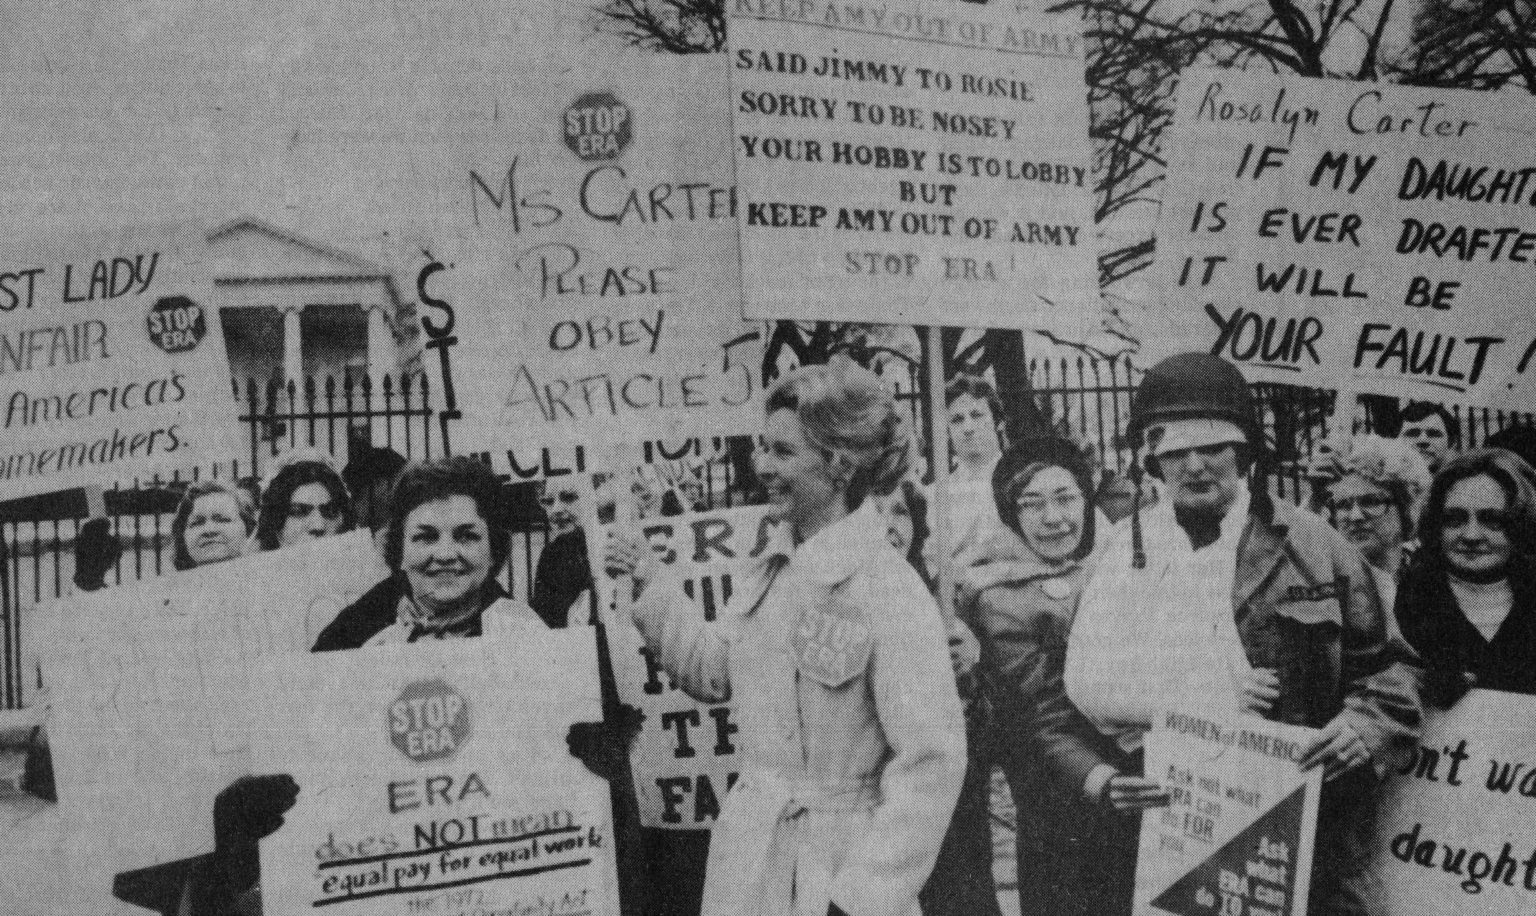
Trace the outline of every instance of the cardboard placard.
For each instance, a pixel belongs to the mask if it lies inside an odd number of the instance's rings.
[[[211,851],[213,799],[234,779],[251,772],[252,666],[261,655],[284,652],[307,653],[320,629],[387,574],[365,530],[79,596],[60,605],[60,618],[47,628],[44,674],[53,698],[48,725],[61,809],[77,841],[113,873],[141,868]]]
[[[639,59],[594,60],[540,78],[538,93],[503,95],[507,128],[453,139],[463,147],[448,152],[461,205],[440,255],[447,266],[427,284],[425,321],[441,325],[440,301],[455,312],[454,374],[465,422],[454,429],[454,450],[486,453],[498,470],[524,480],[587,464],[586,450],[606,443],[745,433],[760,424],[762,328],[740,318],[740,288],[724,62],[718,57],[684,58],[657,55]]]
[[[213,300],[205,240],[198,227],[184,224],[30,241],[9,240],[0,261],[0,418],[5,444],[0,450],[0,501],[76,487],[146,479],[238,457],[244,441],[230,384],[222,326]]]
[[[646,718],[631,754],[643,825],[667,829],[698,829],[711,827],[737,772],[737,744],[731,704],[705,704],[688,697],[661,668],[627,614],[616,614],[618,588],[628,587],[628,579],[618,583],[601,568],[601,547],[593,550],[594,564],[621,701],[641,709]],[[715,619],[738,589],[776,522],[768,516],[766,506],[717,510],[642,520],[635,526],[707,620]],[[602,543],[612,525],[599,527],[596,544]]]
[[[1536,160],[1531,159],[1536,110],[1498,94],[1264,75],[1230,70],[1187,70],[1181,75],[1175,127],[1168,140],[1168,177],[1158,229],[1156,270],[1166,321],[1140,330],[1150,356],[1192,349],[1210,350],[1237,363],[1250,379],[1437,401],[1525,409],[1536,395],[1536,333],[1527,317],[1536,247]]]
[[[1401,769],[1392,774],[1382,794],[1378,815],[1373,870],[1383,891],[1382,912],[1396,916],[1436,913],[1478,912],[1522,914],[1536,913],[1536,830],[1530,813],[1536,805],[1536,718],[1531,697],[1486,690],[1473,690],[1448,710],[1427,709],[1418,751]]]
[[[1171,711],[1156,716],[1145,742],[1145,772],[1172,792],[1171,806],[1144,812],[1138,851],[1134,911],[1139,916],[1210,916],[1214,914],[1247,914],[1251,916],[1306,916],[1322,771],[1320,767],[1302,773],[1296,764],[1315,732],[1250,716],[1234,717]]]
[[[1079,340],[1100,313],[1082,37],[1076,16],[1049,16],[1013,2],[987,6],[928,0],[900,4],[736,0],[728,4],[734,148],[740,203],[742,274],[748,317],[932,325],[1043,329]]]
[[[590,628],[549,631],[534,621],[525,630],[473,639],[366,648],[353,652],[267,658],[256,679],[263,709],[252,734],[257,771],[291,774],[301,789],[281,828],[262,842],[262,897],[266,912],[296,913],[320,910],[345,916],[380,914],[538,912],[560,916],[618,913],[612,820],[607,785],[569,754],[565,734],[573,722],[601,720],[595,642]]]

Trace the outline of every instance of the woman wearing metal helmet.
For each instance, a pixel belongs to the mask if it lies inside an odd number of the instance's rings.
[[[738,715],[743,766],[712,833],[703,916],[838,916],[918,916],[918,893],[930,874],[967,767],[963,723],[940,614],[918,575],[892,546],[870,496],[891,492],[908,469],[910,443],[892,398],[871,372],[846,362],[799,368],[768,393],[763,442],[756,461],[759,478],[782,521],[749,580],[712,624],[693,608],[647,547],[625,537],[611,540],[605,560],[610,571],[633,574],[643,588],[633,613],[655,656],[689,694],[707,702],[732,698]]]
[[[1213,355],[1198,353],[1173,356],[1148,370],[1134,401],[1129,433],[1143,444],[1149,469],[1163,480],[1168,497],[1151,510],[1135,514],[1112,535],[1085,592],[1070,636],[1065,678],[1071,700],[1128,754],[1137,754],[1156,711],[1190,703],[1318,730],[1298,764],[1323,768],[1328,785],[1323,794],[1312,883],[1314,912],[1365,913],[1375,784],[1414,749],[1420,722],[1417,659],[1383,606],[1359,551],[1317,515],[1270,498],[1256,469],[1263,456],[1261,430],[1245,380],[1234,366]]]

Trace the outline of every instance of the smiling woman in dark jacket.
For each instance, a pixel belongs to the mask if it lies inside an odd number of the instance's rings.
[[[1062,675],[1068,636],[1096,537],[1090,473],[1078,449],[1060,439],[1025,440],[1002,457],[993,475],[994,500],[1005,529],[987,542],[963,576],[960,613],[975,630],[982,643],[982,676],[994,705],[993,752],[1005,772],[1017,809],[1017,870],[1021,913],[1045,916],[1129,912],[1134,871],[1136,819],[1123,814],[1166,803],[1167,795],[1155,781],[1143,779],[1112,743],[1103,738],[1066,698]]]

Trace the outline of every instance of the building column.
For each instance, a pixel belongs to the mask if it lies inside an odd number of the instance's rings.
[[[285,383],[291,382],[301,387],[303,383],[302,339],[301,323],[302,306],[289,306],[283,308],[283,322],[284,340],[282,369]]]
[[[374,304],[365,307],[367,322],[367,360],[368,374],[376,380],[394,373],[398,367],[398,360],[394,336],[389,326],[383,305]]]

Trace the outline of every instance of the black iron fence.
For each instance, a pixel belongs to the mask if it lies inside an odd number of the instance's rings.
[[[353,495],[375,508],[389,475],[369,472],[399,459],[429,459],[443,454],[438,413],[425,375],[403,375],[378,378],[306,379],[302,382],[236,382],[232,389],[248,436],[248,452],[240,459],[198,470],[191,477],[115,488],[103,493],[106,513],[124,551],[107,578],[109,585],[129,582],[166,572],[171,566],[170,520],[186,483],[202,476],[258,482],[277,457],[298,447],[327,451],[363,490]],[[0,707],[17,708],[26,698],[26,626],[31,609],[72,591],[74,540],[87,513],[84,495],[74,492],[0,504]],[[1028,374],[1037,408],[1060,431],[1090,449],[1104,474],[1124,474],[1134,458],[1124,434],[1140,370],[1129,358],[1099,359],[1086,357],[1030,360]],[[1276,459],[1272,487],[1277,496],[1298,501],[1305,498],[1304,470],[1334,405],[1331,390],[1255,384],[1254,391]],[[686,444],[655,457],[662,460],[701,459],[706,489],[729,488],[746,466],[745,444],[714,440]],[[920,361],[893,351],[884,356],[883,370],[919,430],[926,407],[925,370]],[[515,594],[525,593],[546,538],[539,511],[515,513],[526,522],[516,534],[507,576]],[[1474,446],[1511,423],[1536,423],[1532,414],[1456,408],[1464,447]],[[1375,403],[1366,422],[1395,434],[1396,405]]]
[[[379,506],[378,494],[388,485],[387,476],[369,472],[386,463],[391,453],[408,460],[434,458],[442,452],[430,385],[424,375],[306,379],[302,383],[248,380],[232,382],[232,391],[249,446],[242,458],[196,469],[188,476],[116,486],[101,494],[106,515],[124,552],[105,580],[110,586],[158,575],[172,569],[171,520],[185,485],[203,477],[258,482],[277,457],[293,449],[308,448],[328,453],[361,492],[353,494],[365,506]],[[7,502],[0,512],[0,708],[18,708],[25,700],[28,615],[34,607],[72,593],[75,537],[88,514],[88,497],[78,490]]]

